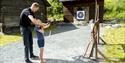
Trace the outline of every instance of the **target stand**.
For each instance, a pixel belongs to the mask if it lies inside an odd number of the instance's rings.
[[[108,60],[106,56],[98,49],[98,46],[99,40],[103,40],[103,39],[99,37],[99,21],[98,19],[95,23],[91,32],[91,39],[89,43],[83,56],[83,57],[87,58],[91,58],[92,57],[94,59],[98,59],[98,52],[104,59]],[[104,44],[106,44],[105,41]]]
[[[99,13],[99,6],[97,2],[97,0],[95,0],[95,18],[93,27],[91,31],[91,38],[89,44],[88,44],[86,49],[85,52],[82,57],[85,58],[91,58],[96,60],[96,58],[97,60],[99,55],[103,57],[105,60],[109,61],[109,59],[99,50],[98,45],[100,39],[105,45],[106,43],[100,36],[100,26]]]

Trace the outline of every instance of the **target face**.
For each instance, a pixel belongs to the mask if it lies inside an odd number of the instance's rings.
[[[85,11],[77,11],[77,19],[85,19]]]

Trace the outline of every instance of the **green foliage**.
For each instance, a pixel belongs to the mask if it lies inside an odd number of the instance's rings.
[[[112,19],[117,18],[125,18],[125,3],[124,5],[125,1],[125,0],[104,0],[105,2],[104,7],[105,11],[104,16],[104,20]],[[49,4],[50,2],[51,7],[50,8],[49,7],[47,11],[48,13],[48,17],[54,19],[61,19],[59,18],[63,19],[63,13],[62,8],[62,4],[63,3],[59,2],[59,0],[48,0]]]
[[[125,18],[125,0],[105,0],[105,2],[104,6],[105,10],[104,19],[108,19],[119,18]]]
[[[59,0],[48,0],[49,4],[50,2],[51,7],[49,9],[48,7],[47,13],[48,11],[48,16],[49,18],[58,19],[63,18],[62,8],[62,4],[63,3],[59,2]]]

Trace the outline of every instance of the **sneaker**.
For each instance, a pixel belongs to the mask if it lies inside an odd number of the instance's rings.
[[[24,61],[27,63],[34,63],[32,62],[28,59]]]
[[[33,54],[30,58],[34,60],[39,60],[39,57],[34,55]]]

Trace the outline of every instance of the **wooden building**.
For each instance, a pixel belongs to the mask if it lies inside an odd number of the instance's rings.
[[[38,17],[43,21],[45,21],[47,19],[47,15],[46,12],[47,14],[46,7],[50,6],[50,5],[47,0],[0,0],[0,23],[4,24],[2,26],[2,28],[4,33],[11,32],[13,32],[17,30],[17,29],[14,28],[18,28],[19,31],[19,18],[21,11],[25,8],[30,7],[33,2],[38,2],[41,6],[40,10],[37,14],[38,16],[36,17]]]
[[[95,0],[58,0],[63,3],[63,7],[64,17],[64,21],[67,22],[76,22],[87,21],[88,22],[90,20],[95,18]],[[104,10],[103,12],[104,4],[104,0],[97,0],[97,1],[99,5],[98,4],[99,10],[99,18],[102,23],[103,20],[103,16]]]

